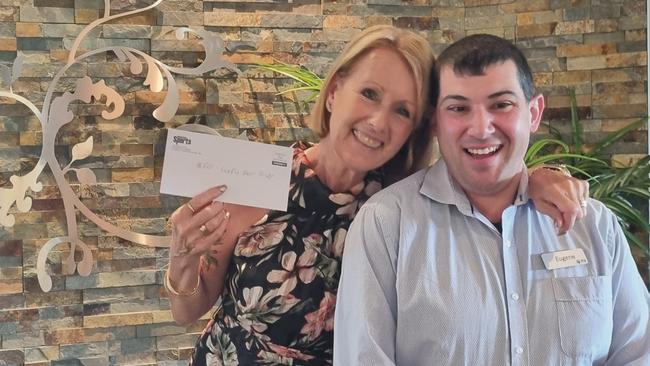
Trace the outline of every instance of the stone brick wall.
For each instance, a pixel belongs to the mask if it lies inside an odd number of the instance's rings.
[[[55,153],[62,167],[70,161],[72,146],[92,136],[95,142],[92,156],[79,166],[91,168],[97,177],[98,185],[80,186],[73,175],[66,176],[84,204],[105,219],[127,229],[150,234],[167,234],[166,219],[181,200],[158,196],[165,129],[192,122],[206,124],[231,137],[244,132],[252,139],[288,144],[297,139],[315,138],[306,127],[307,111],[291,97],[275,95],[291,82],[254,68],[251,63],[276,59],[290,63],[299,63],[322,74],[352,35],[373,24],[391,24],[416,30],[430,39],[437,53],[447,44],[468,34],[487,32],[514,39],[531,60],[538,85],[547,98],[546,120],[566,132],[570,89],[574,87],[590,141],[647,114],[646,91],[646,1],[633,0],[439,0],[326,0],[224,0],[218,1],[166,0],[155,9],[96,27],[81,45],[86,51],[116,44],[141,50],[170,65],[192,67],[204,58],[198,39],[178,40],[168,31],[187,25],[217,33],[227,42],[227,58],[241,67],[242,76],[220,70],[198,77],[177,78],[181,102],[177,116],[169,123],[157,122],[150,114],[164,97],[143,86],[144,77],[134,74],[112,54],[98,54],[69,70],[55,90],[68,91],[79,76],[90,75],[96,83],[101,78],[121,92],[128,104],[123,117],[108,121],[101,118],[101,103],[74,105],[75,119],[57,134]],[[79,235],[91,247],[96,262],[89,277],[61,275],[61,260],[68,254],[65,246],[58,247],[48,257],[53,280],[52,292],[44,293],[37,284],[35,265],[39,249],[51,238],[68,234],[60,191],[48,169],[41,174],[42,191],[28,193],[34,199],[31,212],[17,213],[15,226],[0,229],[0,365],[155,364],[172,365],[187,358],[196,335],[205,323],[205,319],[189,327],[175,326],[170,317],[168,300],[161,285],[168,250],[139,246],[111,236],[81,215],[77,215]],[[40,107],[54,74],[63,66],[73,42],[83,27],[103,15],[104,0],[0,0],[0,62],[9,66],[20,50],[25,57],[22,75],[11,88]],[[39,121],[28,109],[6,98],[0,98],[0,188],[9,188],[11,175],[23,175],[33,169],[41,154],[42,135]],[[647,131],[638,131],[612,149],[614,156],[624,160],[646,154]],[[153,0],[112,0],[112,14],[149,6]]]

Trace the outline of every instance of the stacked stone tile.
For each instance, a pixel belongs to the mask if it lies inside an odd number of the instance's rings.
[[[193,78],[178,78],[181,103],[177,116],[169,123],[157,122],[150,114],[165,96],[144,88],[142,75],[134,75],[112,54],[97,55],[69,70],[57,91],[70,90],[77,78],[87,74],[95,80],[104,79],[123,94],[128,105],[123,117],[107,122],[100,117],[101,103],[74,105],[75,120],[58,133],[56,152],[61,166],[70,162],[72,146],[93,136],[95,144],[92,156],[81,165],[94,170],[99,184],[91,186],[78,185],[73,175],[66,176],[85,205],[112,222],[141,233],[168,234],[167,217],[182,200],[158,195],[165,129],[190,122],[207,124],[229,137],[245,132],[251,139],[286,144],[299,139],[316,139],[307,127],[308,111],[299,101],[304,95],[276,95],[292,82],[257,69],[253,63],[279,61],[303,65],[322,74],[351,37],[365,27],[377,24],[392,24],[413,29],[428,37],[437,53],[449,43],[468,34],[487,32],[515,40],[530,59],[539,88],[547,97],[547,120],[564,132],[568,129],[569,89],[576,89],[580,114],[585,120],[588,142],[647,114],[646,2],[634,0],[443,0],[331,0],[218,1],[166,0],[156,9],[97,27],[80,46],[87,50],[117,44],[141,50],[170,65],[193,66],[204,58],[199,39],[177,40],[171,31],[181,25],[202,28],[219,34],[227,43],[227,57],[244,71],[240,77],[224,70]],[[47,169],[40,177],[45,189],[29,195],[34,199],[32,211],[16,214],[16,226],[0,229],[0,364],[54,365],[93,364],[173,364],[187,359],[197,332],[204,326],[206,318],[189,327],[176,326],[171,319],[168,300],[161,284],[168,250],[138,246],[109,235],[78,214],[80,236],[91,247],[96,263],[90,276],[61,276],[61,261],[69,249],[58,246],[49,258],[53,282],[52,292],[42,293],[36,279],[35,264],[39,249],[50,238],[68,234],[60,191]],[[22,75],[11,87],[40,106],[52,77],[62,66],[75,38],[83,28],[103,14],[104,0],[0,0],[0,61],[9,64],[20,50],[26,57]],[[40,156],[42,137],[40,124],[27,108],[5,99],[0,100],[0,187],[10,187],[9,176],[29,172]],[[626,162],[646,153],[646,131],[639,131],[611,149],[615,158]],[[112,12],[125,12],[153,1],[112,1]]]

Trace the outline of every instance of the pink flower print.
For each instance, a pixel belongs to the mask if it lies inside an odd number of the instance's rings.
[[[336,258],[341,258],[341,257],[343,253],[345,240],[347,234],[347,230],[343,228],[338,228],[340,229],[337,229],[334,235],[332,247],[332,255]]]
[[[306,323],[301,330],[300,334],[306,334],[310,342],[318,338],[321,334],[323,330],[332,332],[334,324],[334,312],[336,300],[336,296],[332,293],[326,291],[324,298],[321,300],[319,309],[305,316]]]
[[[280,356],[286,358],[299,360],[306,361],[310,360],[314,358],[314,356],[307,355],[295,349],[286,347],[271,343],[268,343],[269,348],[275,353]]]
[[[303,241],[307,247],[308,248],[316,248],[320,246],[322,244],[323,240],[323,236],[317,233],[313,233],[308,236],[304,238],[303,237]]]
[[[338,193],[332,194],[329,197],[330,200],[335,203],[343,207],[338,208],[336,212],[337,215],[346,215],[351,217],[355,214],[357,210],[358,204],[357,198],[353,195],[348,193]]]
[[[235,248],[235,255],[245,256],[248,257],[262,254],[266,252],[281,241],[283,237],[283,233],[287,226],[286,222],[281,223],[271,223],[254,227],[240,235],[238,242]]]
[[[282,283],[282,284],[279,290],[280,295],[286,296],[297,286],[298,277],[303,283],[308,284],[312,282],[316,276],[316,272],[313,266],[319,253],[312,249],[306,249],[304,253],[296,260],[297,256],[295,252],[287,252],[282,257],[282,266],[283,270],[272,270],[267,276],[267,280],[272,283]]]

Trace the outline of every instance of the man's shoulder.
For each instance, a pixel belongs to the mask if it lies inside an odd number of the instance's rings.
[[[384,188],[380,191],[372,196],[368,202],[368,203],[391,202],[396,203],[411,200],[415,197],[420,196],[420,190],[424,181],[427,172],[429,168],[426,168],[416,172],[409,176]]]
[[[584,221],[584,224],[594,226],[601,229],[606,227],[606,225],[610,225],[617,221],[617,218],[613,211],[603,203],[597,199],[589,198],[587,202],[587,206],[586,210],[587,214],[581,221]]]
[[[360,208],[360,215],[369,215],[381,217],[385,220],[399,220],[405,215],[416,210],[426,198],[420,194],[420,190],[426,174],[427,169],[423,169],[387,187],[376,193]]]

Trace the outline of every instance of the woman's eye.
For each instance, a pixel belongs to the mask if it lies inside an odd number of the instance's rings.
[[[411,118],[411,114],[409,110],[407,108],[403,107],[399,107],[397,110],[397,113],[402,116],[407,118]]]
[[[376,100],[378,96],[376,91],[372,89],[366,88],[364,89],[362,89],[361,94],[366,98],[372,100]]]

